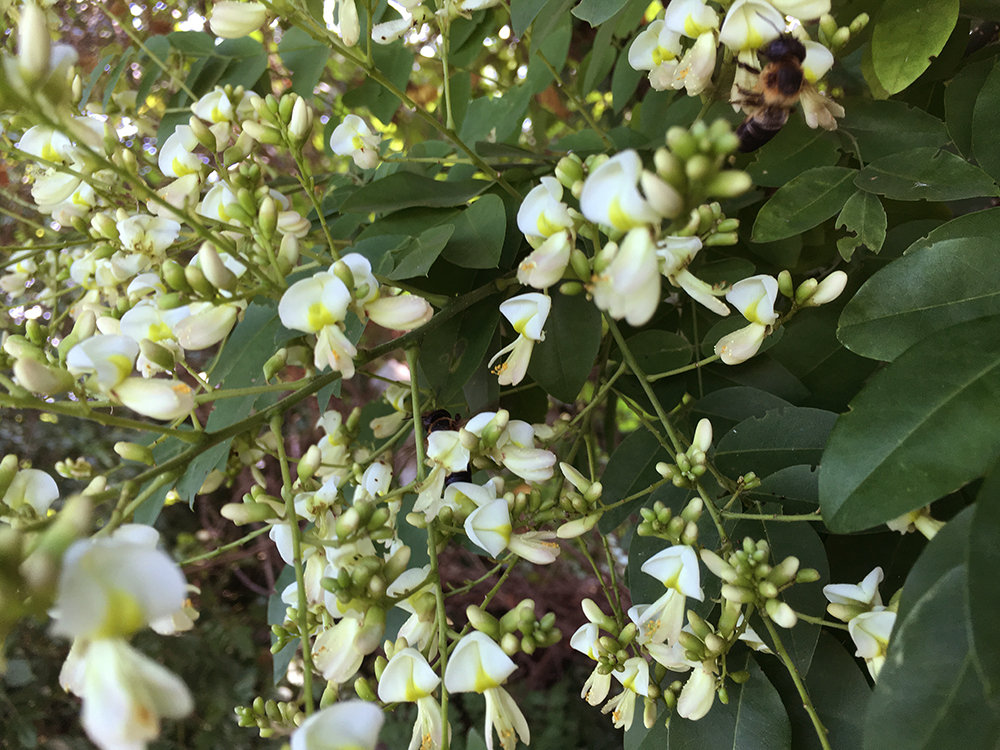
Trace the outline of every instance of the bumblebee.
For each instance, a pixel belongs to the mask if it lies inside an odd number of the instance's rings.
[[[740,97],[732,103],[753,109],[736,131],[740,144],[739,150],[744,153],[754,151],[769,142],[787,122],[790,111],[798,102],[804,88],[810,85],[805,77],[802,66],[806,56],[805,46],[791,34],[785,33],[767,44],[757,53],[768,62],[760,71],[741,61],[740,68],[757,75],[757,81],[753,89],[738,88]]]

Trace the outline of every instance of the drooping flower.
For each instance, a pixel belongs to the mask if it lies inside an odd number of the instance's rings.
[[[541,184],[533,188],[525,197],[518,211],[517,220],[519,229],[529,238],[547,239],[558,232],[572,229],[574,223],[566,204],[562,202],[563,186],[558,180],[550,176],[541,177]]]
[[[217,36],[226,39],[234,39],[243,37],[259,29],[266,22],[266,7],[260,2],[236,2],[229,0],[218,0],[213,4],[209,20],[210,30]]]
[[[509,353],[508,358],[495,370],[499,375],[499,385],[517,385],[524,378],[535,343],[544,341],[544,326],[551,308],[551,298],[546,295],[538,293],[528,293],[511,298],[500,304],[500,311],[509,321],[518,335],[516,340],[496,353],[490,361],[488,366],[493,369],[493,363],[502,356]]]
[[[569,231],[560,231],[553,234],[519,264],[517,275],[518,281],[523,284],[543,291],[561,280],[568,264],[573,246],[573,234]]]
[[[676,641],[682,629],[688,596],[701,601],[705,597],[700,585],[700,573],[697,554],[691,547],[684,545],[674,545],[663,550],[644,562],[640,570],[662,582],[667,591],[651,605],[636,605],[628,612],[639,629],[639,641],[643,643],[660,643],[666,641],[670,646]]]
[[[599,638],[599,626],[593,622],[588,622],[578,628],[571,638],[570,643],[571,647],[597,662],[600,651]],[[605,700],[610,689],[611,679],[610,673],[603,673],[599,663],[584,683],[581,695],[590,705],[596,706]]]
[[[873,680],[877,680],[880,671],[884,663],[890,638],[897,616],[895,612],[884,609],[880,611],[863,612],[852,618],[848,623],[849,633],[857,648],[856,656],[864,658]]]
[[[681,34],[669,28],[662,19],[651,23],[633,40],[628,53],[629,64],[635,69],[649,71],[649,81],[653,89],[660,91],[671,88],[678,65],[678,58],[682,53]]]
[[[605,161],[586,178],[580,199],[581,212],[590,221],[624,231],[643,226],[657,225],[661,218],[639,190],[638,186],[642,172],[642,162],[637,152],[626,150]]]
[[[380,136],[374,134],[365,122],[358,115],[350,114],[345,117],[343,121],[332,133],[330,144],[331,150],[338,155],[352,157],[357,167],[361,169],[372,169],[378,166],[380,157],[379,152]],[[354,0],[344,0],[345,4],[353,6]]]
[[[370,702],[359,700],[349,700],[336,703],[308,717],[293,733],[290,740],[291,750],[375,750],[378,743],[378,736],[384,721],[384,713],[379,707]]]
[[[717,668],[715,660],[711,660],[694,667],[679,695],[676,709],[679,716],[692,721],[700,720],[708,713],[714,703],[716,692],[716,679],[715,672]]]
[[[624,663],[624,670],[612,672],[614,676],[623,686],[622,692],[610,699],[602,709],[602,713],[611,713],[615,728],[630,729],[633,721],[636,697],[640,695],[645,697],[648,693],[649,679],[648,663],[640,656],[628,658]]]
[[[864,612],[877,611],[883,608],[881,596],[878,589],[878,585],[884,578],[882,567],[876,567],[858,584],[831,584],[823,587],[823,593],[830,603],[827,609],[830,614],[847,623],[854,617]]]
[[[418,714],[408,750],[433,750],[441,746],[445,730],[440,705],[432,696],[441,679],[433,670],[420,652],[412,648],[397,650],[384,669],[378,685],[378,696],[384,703],[397,702],[416,702]]]
[[[715,353],[719,355],[724,363],[731,365],[741,363],[756,354],[768,332],[771,325],[776,321],[778,316],[773,307],[778,295],[778,282],[772,276],[758,275],[737,282],[727,294],[726,299],[743,314],[751,324],[725,336],[716,343]]]
[[[595,305],[616,320],[624,318],[629,325],[640,326],[648,322],[659,306],[661,286],[657,253],[648,229],[642,226],[629,231],[619,247],[610,242],[601,253],[610,260],[600,273],[595,274],[587,288],[593,295]]]

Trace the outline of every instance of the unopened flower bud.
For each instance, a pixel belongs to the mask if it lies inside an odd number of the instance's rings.
[[[207,279],[203,271],[200,267],[193,265],[188,265],[184,270],[185,279],[190,287],[196,292],[201,295],[210,298],[216,296],[216,289]]]
[[[656,174],[644,170],[640,177],[640,183],[647,200],[656,212],[667,218],[673,218],[680,214],[684,207],[684,200],[674,187],[669,184]]]
[[[25,357],[15,360],[13,367],[14,374],[19,384],[26,389],[34,393],[45,395],[56,395],[72,388],[76,379],[67,371],[48,365],[39,360],[32,357]]]
[[[51,39],[44,11],[33,2],[26,2],[21,9],[21,16],[17,31],[17,64],[22,77],[26,83],[40,82],[48,76],[51,59]]]
[[[499,644],[503,651],[509,656],[515,655],[520,649],[520,640],[513,632],[508,632],[500,640]]]
[[[836,299],[844,291],[848,278],[846,273],[838,270],[831,273],[820,282],[811,296],[805,301],[804,306],[819,306],[830,302]]]
[[[251,502],[252,503],[228,503],[221,508],[220,514],[237,525],[244,525],[250,523],[257,523],[277,518],[278,515],[274,508],[267,504]]]
[[[774,567],[768,576],[768,580],[777,586],[783,586],[795,579],[800,564],[798,558],[790,556]]]
[[[679,126],[674,126],[669,129],[666,134],[666,143],[668,147],[679,159],[686,160],[692,157],[697,153],[698,143],[696,138],[684,128]]]
[[[167,371],[172,371],[175,365],[175,354],[165,347],[148,339],[144,339],[139,342],[140,351],[145,358],[162,370]]]
[[[795,291],[794,299],[797,304],[807,306],[807,302],[812,296],[818,287],[818,280],[811,278],[802,282]]]
[[[555,178],[565,187],[571,189],[575,183],[583,179],[584,176],[583,163],[579,156],[575,154],[570,154],[560,159],[555,168]]]
[[[155,461],[151,450],[146,446],[131,442],[123,441],[119,441],[114,446],[114,451],[125,460],[134,461],[149,466],[153,466]]]
[[[300,97],[296,97],[292,110],[288,128],[290,136],[294,144],[300,144],[306,141],[311,133],[313,121],[313,111],[304,98]]]
[[[866,27],[870,19],[868,13],[861,13],[853,20],[849,26],[849,30],[852,35],[857,35]]]
[[[789,605],[776,599],[768,599],[765,605],[765,608],[768,615],[775,624],[787,629],[794,627],[797,621],[797,617],[794,611]]]
[[[830,49],[837,50],[847,45],[851,37],[851,31],[846,27],[840,27],[830,40]]]
[[[254,143],[254,139],[245,131],[240,133],[234,145],[226,149],[223,155],[223,162],[225,166],[229,167],[235,164],[245,161],[253,151]],[[278,137],[276,143],[280,141],[280,134],[275,133]]]
[[[708,184],[705,189],[708,195],[723,198],[731,198],[741,195],[751,188],[753,184],[752,179],[748,173],[737,170],[726,170],[717,174]]]
[[[263,26],[266,21],[266,8],[262,3],[254,2],[237,2],[229,0],[220,0],[214,3],[209,20],[210,29],[216,36],[226,39],[234,39],[244,37]]]
[[[236,275],[225,266],[211,242],[204,242],[198,252],[199,261],[206,280],[217,289],[230,291],[235,288],[237,281]]]
[[[601,518],[602,513],[594,513],[579,519],[576,519],[560,526],[556,531],[557,537],[561,539],[567,539],[576,538],[593,529]]]
[[[263,236],[267,239],[273,237],[277,227],[277,206],[272,196],[268,195],[261,200],[259,209],[257,213],[258,219],[258,225]]]
[[[297,465],[297,474],[299,479],[303,480],[311,478],[319,467],[322,461],[322,454],[318,446],[314,444],[308,448],[303,456],[299,461]]]
[[[299,258],[299,242],[297,236],[290,234],[286,234],[282,238],[277,257],[278,266],[282,273],[287,274],[291,272],[295,267]]]

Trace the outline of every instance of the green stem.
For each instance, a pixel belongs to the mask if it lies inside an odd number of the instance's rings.
[[[279,413],[272,416],[270,420],[270,430],[275,437],[282,478],[281,493],[285,502],[286,520],[290,527],[292,535],[293,564],[295,572],[298,598],[297,604],[298,626],[303,657],[303,688],[306,714],[310,716],[314,712],[312,681],[313,664],[309,637],[308,610],[302,555],[302,540],[295,508],[292,484],[282,431],[283,415]]]
[[[449,59],[448,61],[450,46],[450,21],[446,15],[444,21],[441,26],[442,44],[441,56],[443,71],[443,76],[442,76],[445,102],[446,116],[446,129],[454,131],[454,124],[452,108],[450,84]]]
[[[685,366],[661,373],[647,376],[647,381],[651,383],[655,381],[701,368],[720,359],[720,355],[714,355]]]
[[[756,514],[722,511],[719,514],[725,519],[759,520],[766,521],[793,522],[806,521],[821,521],[823,520],[818,510],[812,513],[787,515],[779,514]]]
[[[610,150],[614,149],[614,145],[610,139],[593,118],[586,106],[575,94],[568,89],[564,87],[560,74],[540,49],[535,51],[535,54],[550,72],[556,84],[564,93],[577,110],[583,117],[589,126],[600,138],[605,149]]]
[[[179,564],[182,568],[195,563],[215,558],[232,549],[240,547],[249,541],[267,532],[271,529],[271,525],[269,524],[251,532],[240,539],[222,546],[212,551],[183,560]]]
[[[795,665],[784,646],[774,626],[765,613],[761,612],[761,617],[774,643],[780,657],[790,675],[803,703],[804,707],[812,722],[821,746],[825,750],[832,750],[829,742],[827,729],[823,725],[813,705],[807,690]]]
[[[816,617],[797,612],[795,612],[798,619],[809,623],[837,629],[848,631],[849,629],[846,623],[828,621],[821,617]]]

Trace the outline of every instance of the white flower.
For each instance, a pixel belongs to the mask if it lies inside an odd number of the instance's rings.
[[[720,32],[720,41],[734,51],[756,50],[780,36],[785,26],[785,19],[771,4],[762,0],[736,0],[727,13]]]
[[[99,334],[78,343],[68,352],[66,360],[67,369],[76,377],[88,374],[87,388],[107,392],[119,385],[132,371],[139,352],[139,345],[134,339],[126,335],[107,335]]]
[[[184,577],[176,563],[154,545],[158,535],[149,527],[123,526],[109,537],[76,541],[66,552],[59,581],[55,607],[57,615],[51,632],[65,637],[90,639],[127,637],[153,620],[172,614],[183,605],[186,589]]]
[[[634,40],[629,48],[628,57],[629,64],[635,69],[649,71],[650,84],[656,90],[660,91],[670,88],[678,65],[677,58],[682,54],[681,34],[668,28],[663,20],[657,20],[649,24]]]
[[[658,257],[648,229],[643,226],[629,231],[619,247],[610,242],[603,251],[612,258],[601,273],[595,275],[588,286],[599,309],[606,311],[616,320],[624,318],[631,326],[642,326],[650,320],[659,304],[661,287]]]
[[[408,331],[418,327],[429,321],[433,315],[433,309],[429,303],[420,296],[406,293],[397,296],[381,297],[366,304],[364,308],[365,313],[378,325],[391,330]]]
[[[690,546],[676,545],[663,550],[647,560],[641,567],[642,571],[661,581],[668,590],[651,605],[636,605],[629,610],[629,615],[639,629],[639,640],[643,643],[675,643],[682,629],[686,605],[686,597],[690,596],[700,601],[705,598],[700,585],[700,573],[697,554]]]
[[[718,44],[715,31],[709,31],[700,35],[694,44],[688,50],[678,64],[674,72],[671,87],[675,89],[686,88],[688,95],[693,96],[701,94],[709,84],[714,71]]]
[[[50,127],[42,125],[35,125],[24,132],[18,144],[18,148],[28,154],[40,159],[59,164],[63,164],[70,160],[73,149],[72,141],[65,134]]]
[[[159,420],[172,421],[187,416],[194,409],[194,395],[190,387],[181,381],[155,378],[129,377],[114,388],[112,392],[124,405],[136,412]]]
[[[373,134],[367,124],[359,116],[351,114],[345,117],[343,121],[332,133],[330,143],[331,150],[335,153],[342,156],[351,156],[357,166],[361,169],[372,169],[378,166],[379,160],[379,146],[381,139],[379,135]],[[353,0],[346,0],[347,3],[353,5]]]
[[[864,658],[873,680],[877,680],[880,671],[884,663],[889,641],[896,619],[896,613],[888,610],[864,612],[852,618],[848,623],[849,633],[857,648],[856,656]]]
[[[156,191],[157,196],[163,199],[167,204],[183,211],[194,209],[200,198],[201,181],[199,171],[193,171],[173,181]],[[175,213],[166,206],[151,199],[146,202],[147,209],[152,215],[167,217],[176,217]]]
[[[350,700],[336,703],[310,716],[293,733],[290,741],[292,750],[375,750],[378,743],[378,735],[384,721],[383,711],[372,703],[360,700]]]
[[[42,470],[28,468],[17,471],[1,499],[0,503],[15,512],[25,506],[31,506],[39,517],[44,517],[52,503],[58,498],[59,494],[58,486],[53,478]]]
[[[623,685],[623,691],[610,699],[602,709],[602,714],[611,712],[615,728],[630,729],[633,721],[635,704],[637,695],[645,696],[648,692],[649,679],[648,664],[642,657],[631,657],[624,662],[624,671],[614,671],[614,675]]]
[[[719,28],[719,18],[717,12],[702,0],[673,0],[666,8],[663,21],[666,27],[675,32],[691,38],[697,38],[708,32]]]
[[[881,567],[876,567],[858,584],[831,584],[823,587],[823,593],[830,603],[827,608],[830,614],[846,622],[864,612],[882,610],[882,600],[878,588],[879,583],[885,578]]]
[[[554,177],[546,176],[541,178],[541,184],[532,189],[527,195],[518,210],[517,221],[519,229],[528,237],[547,238],[560,231],[572,229],[573,221],[568,208],[562,201],[563,186]]]
[[[323,15],[327,28],[339,34],[346,46],[350,47],[356,44],[360,35],[360,27],[355,0],[323,0]]]
[[[225,208],[234,203],[238,203],[237,197],[225,183],[220,182],[214,185],[206,194],[196,210],[196,214],[218,221],[238,227],[240,223],[226,212]]]
[[[102,750],[137,750],[146,747],[146,742],[159,738],[161,717],[177,719],[189,715],[194,706],[190,692],[179,677],[134,649],[120,638],[93,640],[69,658],[74,660],[69,666],[76,678],[67,675],[66,682],[82,700],[81,722],[89,738]]]
[[[492,558],[497,558],[507,546],[511,538],[512,526],[507,501],[502,497],[478,508],[467,517],[464,526],[467,535],[471,541],[489,554]]]
[[[559,555],[561,550],[558,544],[552,540],[557,538],[556,532],[542,530],[511,534],[507,547],[518,556],[537,565],[551,564]]]
[[[525,376],[534,344],[544,340],[544,326],[551,308],[551,298],[543,294],[535,293],[528,293],[511,298],[500,304],[500,311],[512,325],[519,338],[495,354],[488,365],[492,370],[495,361],[502,356],[509,353],[509,357],[494,371],[498,373],[500,385],[517,385]]]
[[[784,15],[793,17],[802,21],[817,19],[830,12],[831,4],[830,0],[769,0],[774,7]]]
[[[199,173],[203,165],[200,159],[192,152],[199,147],[199,142],[192,129],[187,125],[178,125],[173,132],[165,141],[159,151],[158,158],[158,165],[160,170],[165,176],[178,178]],[[227,3],[234,5],[243,5],[243,3]]]
[[[236,2],[228,0],[217,0],[213,5],[209,20],[210,29],[216,36],[227,39],[241,38],[259,29],[266,21],[266,8],[262,3],[254,2]]]
[[[646,225],[657,225],[661,218],[638,190],[638,185],[642,171],[642,160],[634,150],[626,150],[607,160],[589,175],[584,184],[580,199],[581,212],[590,221],[624,231]]]
[[[683,289],[694,299],[710,310],[722,316],[727,316],[730,312],[728,307],[716,297],[722,292],[716,292],[710,285],[693,275],[687,270],[690,263],[703,246],[699,237],[689,237],[667,236],[656,243],[657,255],[661,261],[661,272],[671,283]]]
[[[315,640],[312,653],[314,664],[326,680],[343,684],[353,677],[361,666],[365,653],[360,646],[362,623],[360,619],[352,616],[345,616],[334,625],[324,630]]]
[[[188,308],[189,314],[173,325],[178,344],[184,349],[194,351],[207,348],[223,340],[235,325],[240,309],[238,304],[214,304],[210,302],[194,302]]]
[[[676,708],[677,714],[683,718],[693,721],[700,720],[709,712],[714,702],[716,691],[715,660],[695,667],[681,691]]]
[[[213,91],[207,93],[191,106],[191,111],[199,118],[211,123],[232,122],[235,118],[235,108],[223,89],[217,86]],[[217,2],[215,8],[219,7]]]
[[[136,215],[117,222],[117,228],[119,235],[119,239],[126,250],[142,253],[157,259],[163,259],[166,251],[176,240],[179,235],[181,226],[177,221],[146,215]]]
[[[845,114],[844,108],[814,88],[804,88],[801,93],[799,101],[803,109],[803,114],[807,124],[811,128],[821,127],[827,130],[837,130],[836,118],[842,118]]]
[[[517,273],[518,281],[523,284],[540,290],[544,290],[560,281],[564,274],[569,261],[573,245],[573,234],[569,231],[560,231],[554,233],[520,263]]]
[[[430,750],[441,747],[444,731],[440,706],[431,695],[442,679],[431,668],[426,659],[420,652],[412,648],[397,650],[384,669],[378,685],[378,696],[384,703],[399,702],[417,702],[418,716],[408,750]]]
[[[715,350],[725,364],[738,364],[753,356],[758,350],[768,332],[769,328],[777,319],[773,306],[778,294],[778,284],[775,278],[765,275],[758,275],[737,282],[727,294],[726,299],[742,313],[746,319],[750,321],[750,325],[727,335],[716,343]]]

